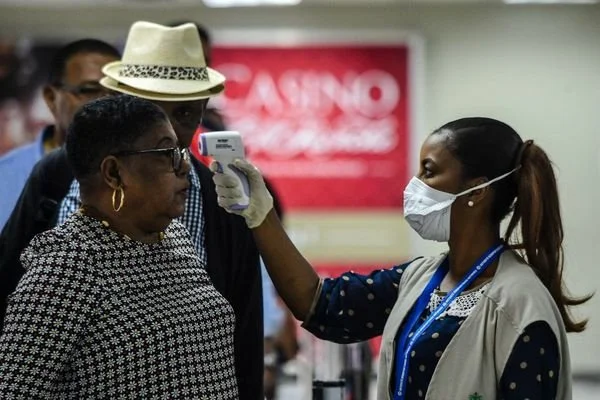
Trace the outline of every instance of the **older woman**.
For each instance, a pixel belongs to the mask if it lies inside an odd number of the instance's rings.
[[[565,292],[562,277],[562,246],[563,234],[556,182],[551,163],[545,152],[531,141],[524,141],[509,125],[487,118],[465,118],[446,124],[428,137],[421,149],[419,174],[410,181],[404,192],[404,212],[407,223],[425,239],[449,243],[449,251],[441,256],[419,258],[390,269],[378,270],[367,276],[347,273],[336,279],[321,280],[287,237],[272,209],[272,201],[259,172],[251,165],[239,159],[235,165],[247,173],[251,186],[251,204],[244,212],[227,208],[238,201],[241,191],[234,181],[224,174],[215,174],[220,204],[231,212],[241,214],[254,232],[258,245],[275,285],[294,314],[318,337],[342,343],[356,342],[383,334],[378,381],[378,399],[466,399],[476,400],[505,399],[567,400],[571,398],[571,372],[566,332],[582,332],[586,322],[573,321],[568,309],[587,300],[570,298]],[[507,243],[516,227],[520,225],[521,253]],[[504,239],[500,236],[500,222],[513,210]]]
[[[0,394],[10,398],[192,398],[233,399],[238,397],[233,352],[234,313],[231,306],[213,286],[185,228],[173,219],[183,214],[189,181],[187,175],[190,168],[188,150],[182,149],[165,113],[157,106],[145,100],[125,95],[99,99],[86,105],[75,115],[67,140],[68,159],[81,188],[82,208],[61,226],[37,236],[23,253],[22,260],[27,272],[10,298],[3,334],[0,338]]]

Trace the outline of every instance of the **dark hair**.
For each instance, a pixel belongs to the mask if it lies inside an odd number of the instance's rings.
[[[79,54],[90,53],[95,53],[104,55],[113,56],[116,58],[120,58],[121,56],[120,52],[113,46],[105,42],[94,39],[82,39],[68,44],[58,50],[51,61],[48,78],[48,83],[51,85],[59,84],[64,79],[65,69],[67,64],[71,58]]]
[[[132,149],[135,142],[146,134],[153,128],[159,125],[168,123],[168,118],[161,109],[150,101],[128,95],[121,94],[101,98],[85,104],[77,111],[69,128],[66,141],[67,156],[75,177],[83,184],[86,179],[98,172],[103,159],[109,155],[119,151]]]
[[[519,223],[521,230],[520,235],[521,243],[515,243],[512,248],[524,250],[523,257],[536,273],[551,294],[559,309],[568,332],[581,332],[586,328],[587,320],[575,322],[570,314],[568,307],[579,305],[590,299],[592,295],[581,298],[573,298],[568,295],[562,277],[564,259],[562,246],[564,234],[560,212],[557,184],[552,164],[546,153],[532,141],[524,142],[515,130],[506,124],[490,118],[463,118],[446,124],[432,134],[447,134],[447,148],[462,164],[463,179],[472,179],[484,177],[490,180],[514,169],[519,168],[514,174],[491,185],[494,190],[494,196],[491,214],[492,223],[498,224],[512,211],[512,215],[504,237],[508,244]]]

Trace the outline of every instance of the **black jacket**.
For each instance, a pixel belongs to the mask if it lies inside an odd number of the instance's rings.
[[[241,400],[257,400],[263,398],[263,334],[262,293],[259,257],[251,232],[246,226],[243,218],[228,213],[218,206],[211,170],[194,159],[192,163],[198,174],[202,190],[203,212],[205,220],[205,243],[208,261],[207,271],[214,285],[233,307],[236,318],[236,326],[234,343],[236,372]],[[7,297],[13,292],[24,272],[19,260],[20,254],[34,236],[55,226],[60,202],[65,196],[74,178],[68,163],[65,149],[61,148],[50,153],[36,164],[16,205],[0,236],[0,323],[4,320],[7,304]]]

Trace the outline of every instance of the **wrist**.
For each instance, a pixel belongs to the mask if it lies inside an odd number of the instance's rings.
[[[275,224],[280,223],[276,213],[275,212],[273,207],[271,206],[269,210],[263,218],[259,222],[255,220],[251,221],[247,220],[247,224],[250,229],[258,229],[262,227]]]

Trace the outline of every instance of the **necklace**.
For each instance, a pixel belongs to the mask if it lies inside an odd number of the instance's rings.
[[[131,237],[123,233],[115,231],[116,230],[112,229],[108,221],[103,219],[100,219],[86,213],[86,209],[83,205],[78,209],[78,213],[100,221],[102,225],[106,228],[108,228],[120,234],[126,238],[128,240],[134,240]],[[158,232],[158,236],[159,242],[163,240],[165,236],[165,233],[161,231],[162,232]]]

